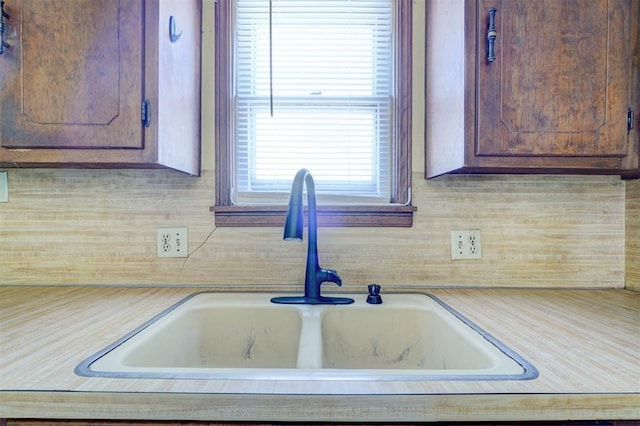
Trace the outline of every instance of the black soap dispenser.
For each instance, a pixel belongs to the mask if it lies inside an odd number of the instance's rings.
[[[381,304],[383,303],[382,298],[379,293],[380,293],[381,286],[377,284],[372,284],[368,285],[368,291],[369,293],[367,297],[366,302],[370,304]]]

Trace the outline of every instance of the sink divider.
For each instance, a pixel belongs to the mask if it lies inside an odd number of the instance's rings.
[[[322,368],[323,359],[322,348],[322,333],[321,324],[322,310],[312,306],[305,306],[301,311],[301,329],[298,352],[297,365],[297,369],[317,369]]]

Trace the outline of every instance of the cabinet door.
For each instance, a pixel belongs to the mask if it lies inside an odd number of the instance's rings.
[[[480,0],[478,9],[477,62],[478,89],[476,156],[514,157],[623,157],[628,154],[627,117],[630,99],[630,77],[633,46],[629,36],[632,16],[630,0]],[[495,8],[495,60],[489,62],[487,34],[490,8]]]
[[[66,148],[70,149],[103,148],[143,148],[143,133],[141,118],[143,51],[142,2],[137,0],[6,0],[4,7],[10,18],[6,20],[5,40],[10,46],[0,58],[0,146],[4,148]]]

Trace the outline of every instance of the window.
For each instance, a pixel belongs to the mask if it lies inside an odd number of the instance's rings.
[[[278,226],[283,225],[291,183],[297,170],[305,166],[313,173],[318,200],[318,224],[327,226],[411,226],[414,207],[410,206],[411,64],[411,0],[219,0],[216,5],[216,204],[213,208],[217,226]]]

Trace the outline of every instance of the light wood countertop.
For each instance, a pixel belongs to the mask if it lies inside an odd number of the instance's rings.
[[[424,289],[457,310],[535,365],[541,374],[537,379],[525,381],[335,381],[203,380],[130,379],[79,377],[72,372],[78,363],[189,294],[210,289],[184,288],[0,286],[0,418],[48,418],[255,421],[410,421],[618,419],[640,419],[640,293],[618,290]],[[406,287],[407,291],[416,292],[416,287]]]

